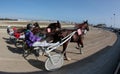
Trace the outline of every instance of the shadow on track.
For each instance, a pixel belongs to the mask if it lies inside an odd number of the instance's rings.
[[[37,68],[41,69],[45,71],[46,70],[44,66],[45,63],[42,61],[34,59],[28,59],[27,61],[33,66]]]
[[[38,65],[44,64],[44,62],[41,63],[40,61],[30,60],[29,59],[29,63],[32,63],[30,64],[38,68],[41,68],[42,70],[42,67],[43,67],[43,69],[43,71],[29,72],[25,73],[25,72],[16,73],[0,72],[0,73],[5,74],[41,74],[39,73],[44,74],[113,74],[116,68],[118,61],[119,63],[120,57],[119,59],[120,53],[120,44],[119,46],[120,42],[120,38],[118,35],[118,40],[116,42],[113,46],[108,46],[103,49],[100,50],[102,51],[97,52],[90,56],[88,56],[88,57],[81,60],[73,63],[71,64],[65,65],[60,69],[56,71],[52,72],[50,72],[46,71],[42,65],[41,67],[37,66]],[[34,62],[39,63],[37,64],[32,64]]]
[[[23,50],[21,47],[16,48],[16,47],[7,46],[8,50],[12,52],[12,53],[23,54],[24,51]]]

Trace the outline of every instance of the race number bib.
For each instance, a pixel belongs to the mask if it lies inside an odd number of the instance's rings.
[[[82,33],[81,29],[79,29],[77,30],[78,34],[79,35],[83,34]]]
[[[50,33],[51,31],[51,29],[49,28],[47,28],[47,32]]]

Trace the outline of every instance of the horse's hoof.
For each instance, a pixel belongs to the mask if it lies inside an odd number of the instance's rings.
[[[81,55],[83,52],[80,52]]]
[[[71,59],[72,58],[66,57],[65,60],[70,61]]]
[[[82,49],[84,46],[81,46]]]
[[[37,58],[36,56],[36,60],[39,60],[38,56]]]
[[[79,47],[74,47],[77,49],[79,49]]]

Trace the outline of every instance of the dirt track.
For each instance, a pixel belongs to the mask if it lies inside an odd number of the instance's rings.
[[[16,48],[12,43],[8,43],[7,41],[9,36],[7,34],[5,29],[1,29],[0,32],[1,36],[0,34],[0,42],[1,40],[0,45],[1,49],[0,56],[0,71],[3,72],[26,72],[41,71],[45,71],[44,64],[46,58],[42,56],[39,57],[39,61],[36,61],[36,57],[35,59],[34,55],[30,55],[28,58],[30,60],[25,60],[22,56],[22,50],[20,49],[16,49]],[[66,61],[65,60],[64,65],[70,64],[74,62],[78,62],[76,61],[81,60],[99,51],[103,48],[107,47],[108,46],[112,46],[115,42],[117,38],[115,34],[104,30],[93,28],[91,26],[90,30],[85,37],[84,42],[85,47],[82,49],[83,53],[84,54],[79,54],[79,50],[75,49],[76,43],[70,43],[67,49],[67,53],[69,57],[71,57],[72,60],[70,61]],[[61,47],[58,49],[62,49]]]

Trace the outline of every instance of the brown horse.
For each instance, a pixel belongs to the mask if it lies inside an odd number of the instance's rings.
[[[78,33],[79,33],[79,31],[80,29],[82,33],[81,33],[80,38],[80,42],[81,43],[77,42],[78,47],[76,48],[80,48],[80,43],[82,48],[83,46],[84,48],[83,41],[84,36],[86,33],[86,31],[89,31],[88,21],[84,21],[83,23],[79,24],[75,24],[75,28],[76,28]],[[80,34],[78,34],[78,35],[79,35]]]
[[[67,57],[66,53],[66,49],[68,45],[69,41],[72,42],[76,42],[78,45],[79,50],[80,49],[80,53],[83,53],[81,52],[81,47],[82,47],[85,46],[83,44],[82,37],[84,33],[85,30],[89,31],[89,29],[88,22],[86,21],[80,24],[76,24],[74,28],[75,29],[62,29],[55,33],[54,40],[55,43],[56,41],[61,39],[62,38],[63,38],[74,31],[78,31],[72,36],[71,40],[68,41],[63,44],[63,49],[62,53],[64,54],[65,58],[65,59],[69,60],[71,59]],[[78,32],[81,31],[81,33]],[[80,47],[80,44],[82,46]]]

